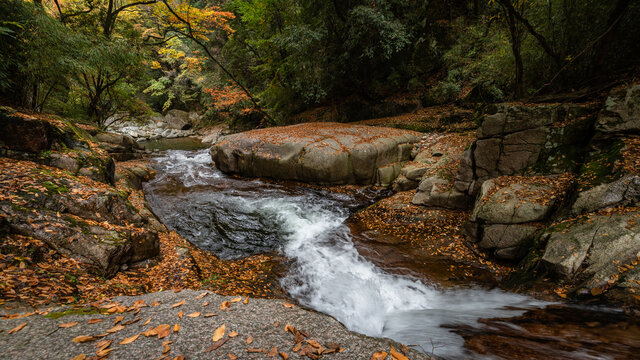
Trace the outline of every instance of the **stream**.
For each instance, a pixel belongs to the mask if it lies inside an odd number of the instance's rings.
[[[358,251],[352,232],[346,222],[355,211],[371,204],[387,193],[371,190],[360,190],[347,194],[304,186],[228,176],[215,169],[207,150],[164,150],[155,154],[152,161],[159,174],[143,188],[152,209],[167,226],[181,234],[197,246],[227,260],[259,253],[278,253],[291,260],[287,272],[281,280],[283,289],[301,304],[334,317],[350,329],[373,337],[388,337],[446,359],[522,358],[545,354],[547,358],[603,359],[626,358],[640,350],[639,326],[619,310],[591,307],[587,309],[565,304],[552,304],[529,297],[471,284],[462,287],[448,288],[413,273],[383,269]],[[604,329],[625,329],[614,341],[588,325],[596,322]],[[520,345],[511,347],[500,346],[501,342]]]

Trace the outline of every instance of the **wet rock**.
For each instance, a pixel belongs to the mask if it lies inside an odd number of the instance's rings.
[[[413,144],[419,139],[416,133],[404,130],[332,123],[310,123],[298,125],[257,130],[225,136],[211,149],[212,158],[221,171],[253,177],[268,177],[319,183],[342,184],[368,184],[389,185],[399,175],[402,162],[409,160]]]
[[[12,116],[4,111],[0,111],[0,147],[6,147],[13,150],[34,153],[38,153],[44,151],[49,150],[54,142],[57,134],[55,127],[43,120],[26,116]]]
[[[393,190],[396,192],[406,191],[414,189],[418,187],[419,183],[418,181],[413,180],[409,179],[403,175],[399,175],[395,180],[393,184]]]

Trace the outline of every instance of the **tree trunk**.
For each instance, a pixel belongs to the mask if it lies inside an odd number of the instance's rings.
[[[512,41],[511,40],[512,51],[514,56],[515,62],[514,98],[521,98],[524,94],[523,63],[521,53],[521,35],[512,8],[506,8],[507,15],[506,19],[509,29]]]
[[[601,75],[606,66],[607,57],[612,43],[614,40],[616,31],[632,0],[618,0],[615,7],[610,14],[605,31],[605,35],[601,38],[594,57],[594,61],[591,70],[591,77],[595,77]]]

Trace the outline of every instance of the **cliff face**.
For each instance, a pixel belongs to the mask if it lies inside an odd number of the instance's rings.
[[[612,91],[603,106],[564,104],[527,105],[517,104],[499,104],[485,117],[478,130],[478,138],[464,153],[453,184],[455,191],[466,194],[475,201],[469,221],[464,227],[465,234],[494,257],[520,262],[518,273],[512,279],[517,286],[528,280],[550,276],[565,287],[558,290],[561,294],[623,296],[626,301],[635,301],[634,293],[640,290],[640,270],[634,269],[640,259],[640,229],[637,225],[640,215],[640,84]]]

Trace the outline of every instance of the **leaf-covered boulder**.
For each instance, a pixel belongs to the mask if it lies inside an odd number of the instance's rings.
[[[308,123],[297,125],[255,130],[226,136],[216,143],[210,152],[216,165],[221,171],[251,177],[269,177],[277,179],[333,184],[373,184],[388,186],[399,175],[403,162],[409,160],[413,144],[419,140],[418,133],[397,129],[336,123]]]

